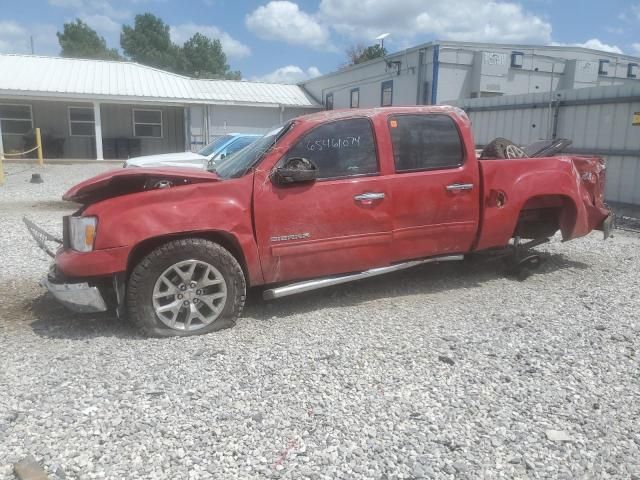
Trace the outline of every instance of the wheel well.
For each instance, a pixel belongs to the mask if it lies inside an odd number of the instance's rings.
[[[575,205],[571,198],[563,195],[543,195],[533,197],[526,201],[520,212],[514,234],[523,238],[531,238],[535,239],[540,238],[549,237],[559,230],[561,231],[564,239],[569,238],[575,226],[577,215],[577,210]]]
[[[217,231],[208,231],[204,232],[187,232],[165,236],[155,237],[144,240],[135,246],[132,250],[128,258],[127,265],[127,277],[140,260],[149,253],[158,247],[172,241],[187,238],[200,238],[212,241],[220,245],[231,253],[236,259],[240,265],[245,276],[247,284],[249,283],[249,278],[245,259],[240,246],[235,237],[225,232]]]

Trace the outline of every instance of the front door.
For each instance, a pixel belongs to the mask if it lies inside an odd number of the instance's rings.
[[[479,173],[476,163],[466,160],[476,152],[466,152],[457,125],[450,116],[443,114],[404,114],[391,116],[387,119],[396,174],[391,177],[389,182],[392,198],[393,238],[392,261],[397,261],[453,253],[469,252],[477,233],[479,218]]]
[[[381,177],[375,139],[369,118],[350,118],[320,125],[301,136],[280,158],[276,166],[291,158],[306,158],[318,166],[319,174],[316,181],[282,186],[270,181],[270,171],[256,170],[254,184],[254,211],[256,233],[264,277],[267,283],[287,281],[363,270],[388,264],[392,225],[390,216],[391,200],[386,177]]]

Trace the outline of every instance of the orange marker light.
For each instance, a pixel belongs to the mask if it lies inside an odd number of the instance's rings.
[[[95,226],[91,225],[86,225],[85,228],[85,244],[88,246],[93,246],[93,244],[95,236]]]

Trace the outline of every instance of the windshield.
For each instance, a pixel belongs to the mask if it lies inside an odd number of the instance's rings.
[[[218,138],[211,143],[207,145],[197,152],[199,154],[206,157],[210,156],[212,154],[219,148],[225,144],[233,138],[233,135],[225,135]]]
[[[292,122],[285,125],[278,126],[250,145],[216,163],[214,170],[217,175],[221,178],[236,178],[243,175],[262,158],[263,154],[267,152],[290,127]]]

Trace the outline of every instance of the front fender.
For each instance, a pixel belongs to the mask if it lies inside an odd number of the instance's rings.
[[[257,247],[253,233],[251,214],[252,180],[249,175],[242,178],[214,183],[205,183],[146,191],[108,199],[90,206],[82,214],[98,216],[95,250],[125,249],[128,253],[123,263],[111,266],[111,271],[125,271],[127,267],[126,260],[135,246],[150,239],[180,235],[184,236],[192,232],[222,232],[233,237],[243,251],[249,276],[255,281],[260,281],[262,274],[259,264]]]

